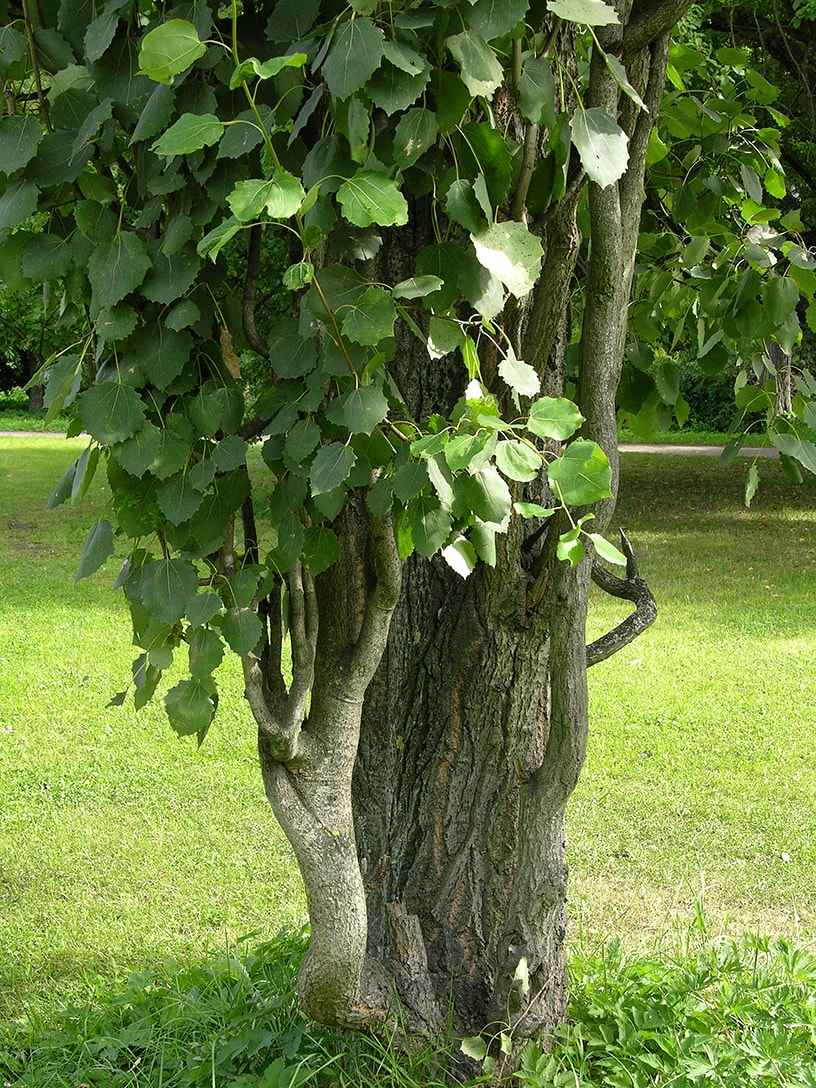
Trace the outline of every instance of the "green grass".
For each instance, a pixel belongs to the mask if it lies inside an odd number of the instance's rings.
[[[29,413],[27,406],[27,395],[21,390],[15,389],[5,393],[0,392],[0,431],[25,432],[65,432],[68,421],[67,415],[61,413],[47,424],[45,422],[47,412],[44,409]]]
[[[812,667],[816,619],[816,489],[812,478],[799,488],[787,484],[776,462],[761,463],[762,485],[749,511],[742,503],[745,463],[723,469],[707,459],[629,454],[622,458],[622,496],[615,521],[629,528],[641,567],[660,605],[657,624],[622,653],[590,670],[592,718],[587,767],[569,809],[573,910],[589,934],[656,935],[688,917],[703,881],[711,923],[734,931],[816,934],[816,673]],[[627,609],[595,592],[591,616],[591,638],[610,625]]]
[[[119,973],[158,962],[165,956],[192,957],[252,930],[273,934],[284,924],[299,926],[305,918],[303,894],[289,847],[269,811],[257,768],[254,732],[244,707],[238,668],[222,669],[222,722],[200,750],[170,732],[160,701],[137,715],[131,707],[107,708],[110,697],[126,685],[135,653],[129,645],[129,625],[121,598],[109,592],[117,569],[114,561],[98,576],[73,586],[73,575],[87,530],[108,500],[104,486],[95,486],[89,503],[45,511],[45,498],[82,443],[46,437],[0,439],[0,770],[4,809],[0,836],[0,1020],[33,1006],[43,1011],[87,997]]]
[[[201,749],[173,737],[159,703],[140,712],[105,705],[126,681],[133,655],[122,601],[110,591],[117,563],[74,587],[72,577],[85,535],[109,499],[103,483],[95,484],[88,503],[47,512],[43,501],[82,443],[44,437],[0,439],[0,784],[0,1026],[0,1082],[42,1088],[99,1084],[132,1088],[279,1088],[309,1074],[308,1084],[429,1088],[441,1083],[446,1041],[406,1059],[387,1037],[352,1040],[303,1024],[295,1010],[292,986],[304,938],[274,935],[285,925],[296,932],[306,916],[294,862],[263,797],[238,671],[223,669],[220,720]],[[656,626],[616,657],[591,669],[592,724],[587,767],[568,813],[572,890],[573,1023],[557,1046],[556,1065],[529,1049],[527,1084],[684,1088],[693,1083],[816,1088],[816,965],[804,945],[816,932],[816,689],[812,660],[816,591],[816,488],[788,485],[775,462],[761,463],[762,485],[750,511],[742,506],[745,462],[721,470],[714,459],[626,455],[618,520],[628,528],[661,610]],[[627,608],[593,594],[590,638],[609,627]],[[744,930],[784,939],[741,941]]]

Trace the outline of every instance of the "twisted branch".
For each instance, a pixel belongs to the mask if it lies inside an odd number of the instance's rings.
[[[632,544],[622,528],[620,534],[621,548],[627,560],[626,569],[626,578],[622,579],[612,574],[594,558],[590,577],[606,593],[617,598],[633,601],[636,610],[609,632],[594,641],[586,647],[587,668],[607,659],[633,641],[653,623],[657,614],[657,604],[648,586],[639,576]]]

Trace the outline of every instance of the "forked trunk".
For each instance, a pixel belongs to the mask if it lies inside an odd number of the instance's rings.
[[[538,578],[519,564],[473,575],[464,586],[440,565],[419,560],[413,566],[393,624],[388,654],[366,702],[365,726],[355,776],[355,815],[361,855],[381,871],[381,884],[369,895],[369,949],[388,966],[414,1022],[439,1028],[452,1005],[454,1029],[464,1034],[515,1029],[523,1036],[550,1030],[564,1017],[566,996],[564,956],[566,893],[564,811],[584,758],[586,727],[584,623],[587,572],[547,569]]]

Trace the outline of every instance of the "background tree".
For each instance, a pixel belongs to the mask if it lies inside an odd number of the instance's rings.
[[[673,413],[682,424],[689,409],[680,392],[680,371],[670,355],[689,348],[703,375],[729,375],[736,384],[733,455],[748,435],[767,434],[780,450],[787,470],[796,478],[801,464],[816,466],[808,340],[816,325],[816,264],[808,247],[811,234],[806,215],[810,190],[785,151],[799,143],[788,138],[798,95],[791,93],[790,79],[768,57],[762,44],[767,13],[751,21],[747,5],[720,15],[717,5],[710,21],[686,25],[683,42],[672,46],[668,66],[669,84],[648,156],[646,212],[639,243],[640,264],[631,323],[632,334],[618,399],[626,421],[635,431],[645,434],[656,425],[667,430]],[[788,30],[779,20],[781,4],[770,13],[777,48]],[[750,500],[758,480],[755,464],[749,474],[746,493]],[[791,27],[790,58],[797,57],[797,40]],[[723,19],[734,33],[723,34]]]
[[[218,707],[215,673],[227,647],[241,656],[266,793],[299,858],[313,933],[299,979],[303,1010],[324,1021],[366,1027],[388,1016],[394,986],[412,1026],[440,1025],[452,1002],[454,1027],[465,1034],[501,1024],[519,1038],[551,1027],[565,1014],[565,807],[584,760],[587,727],[585,617],[592,551],[617,563],[624,558],[603,539],[617,488],[616,402],[636,255],[645,165],[663,88],[670,34],[686,0],[643,0],[616,10],[599,0],[334,5],[316,0],[221,6],[62,0],[19,11],[0,32],[0,62],[9,114],[0,124],[0,227],[29,279],[60,284],[62,322],[77,332],[74,346],[48,362],[50,403],[69,406],[92,442],[54,491],[52,504],[82,494],[98,464],[106,467],[113,509],[89,534],[77,577],[99,569],[120,537],[128,553],[117,580],[129,603],[137,648],[132,685],[137,706],[152,698],[175,657],[186,657],[190,673],[163,696],[172,727],[203,741]],[[272,275],[265,236],[287,238],[291,314],[269,324],[256,303]],[[265,363],[248,413],[239,352],[245,347]],[[595,573],[615,593],[644,596],[631,558],[626,581]],[[588,239],[580,307],[571,303],[582,222]],[[571,341],[578,360],[577,389],[568,374]],[[95,383],[78,393],[83,367]]]

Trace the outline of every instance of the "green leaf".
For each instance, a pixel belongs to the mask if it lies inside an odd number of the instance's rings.
[[[220,252],[236,234],[244,230],[243,224],[235,218],[230,218],[223,221],[216,227],[205,235],[198,244],[197,249],[199,256],[203,257],[208,256],[214,263]]]
[[[393,491],[398,500],[405,505],[427,485],[429,479],[426,467],[423,462],[410,462],[399,467],[394,474],[393,483]]]
[[[411,502],[406,511],[415,549],[427,557],[434,555],[445,543],[450,535],[452,524],[450,513],[435,496],[421,495],[415,500]]]
[[[559,539],[556,549],[556,554],[558,559],[568,561],[572,567],[576,567],[584,555],[584,547],[583,543],[578,536],[579,530],[573,530],[562,535]]]
[[[296,214],[304,200],[306,195],[300,180],[289,173],[281,172],[269,180],[255,179],[239,181],[226,199],[235,217],[241,222],[249,222],[260,217],[264,211],[273,218],[287,219]]]
[[[554,514],[554,508],[550,508],[544,507],[539,504],[527,502],[515,502],[512,507],[522,516],[526,518],[536,517],[539,518],[547,518]]]
[[[267,559],[267,563],[272,565],[281,572],[290,569],[301,554],[305,537],[303,524],[296,513],[289,511],[283,517],[274,527],[275,548]]]
[[[34,183],[23,178],[15,178],[6,187],[0,199],[0,229],[18,226],[36,212],[38,203],[39,191]]]
[[[86,391],[79,401],[79,411],[85,430],[104,447],[129,438],[140,429],[144,420],[144,410],[141,398],[136,390],[128,386],[114,382],[103,382]]]
[[[800,294],[798,286],[790,276],[774,276],[768,283],[763,293],[763,299],[765,311],[776,326],[783,326],[795,309],[799,301]]]
[[[812,473],[816,473],[816,445],[808,440],[802,440],[793,435],[787,434],[775,434],[772,438],[773,444],[781,453],[798,461]]]
[[[35,155],[40,141],[43,137],[44,131],[40,122],[36,117],[30,114],[16,115],[4,118],[0,124],[0,172],[10,176],[18,169],[26,165]]]
[[[381,389],[375,386],[362,386],[341,395],[331,402],[326,414],[331,421],[342,424],[353,434],[363,433],[368,434],[385,418],[388,410],[388,402]]]
[[[142,568],[140,585],[142,602],[149,612],[162,622],[172,626],[183,616],[197,592],[197,573],[195,567],[189,561],[178,559],[153,561]]]
[[[470,29],[460,34],[447,38],[446,46],[460,66],[460,78],[474,97],[490,97],[501,84],[504,76],[503,69],[494,52],[481,35]]]
[[[117,234],[109,243],[95,247],[88,264],[88,275],[93,291],[93,301],[97,310],[110,308],[142,283],[152,263],[141,238],[133,232],[124,231]]]
[[[294,318],[283,318],[275,325],[269,338],[270,359],[276,374],[283,378],[296,378],[304,376],[314,369],[317,362],[317,355],[314,343],[300,335],[298,323]]]
[[[518,85],[519,109],[525,119],[532,123],[552,128],[556,121],[555,100],[555,87],[551,64],[547,58],[530,56],[524,60]]]
[[[431,275],[424,275],[414,277],[400,282],[394,286],[391,293],[393,298],[414,298],[425,297],[440,288],[443,282],[439,277]]]
[[[498,372],[505,382],[518,394],[529,397],[535,396],[540,391],[540,380],[534,368],[525,362],[516,358],[511,348],[504,359],[499,363]]]
[[[221,663],[224,653],[224,646],[221,640],[214,631],[203,626],[197,626],[189,638],[189,661],[191,677],[201,679],[210,675]]]
[[[566,20],[590,26],[603,26],[617,24],[621,21],[613,8],[602,0],[549,0],[548,9],[553,15]]]
[[[512,31],[524,17],[529,5],[529,0],[475,0],[470,10],[466,10],[465,17],[466,25],[487,40],[504,35]]]
[[[35,236],[26,244],[22,259],[22,271],[26,277],[40,283],[57,279],[66,275],[72,262],[72,252],[70,243],[56,235],[45,233]]]
[[[156,496],[157,502],[162,512],[173,524],[178,525],[190,519],[200,507],[204,497],[201,491],[192,486],[189,477],[186,473],[180,473],[163,482],[157,489]]]
[[[628,79],[628,75],[624,66],[612,53],[603,53],[605,63],[607,67],[624,93],[642,109],[648,112],[648,108],[640,95]]]
[[[191,114],[184,114],[152,145],[151,150],[157,154],[168,156],[189,154],[205,147],[212,146],[220,140],[224,132],[224,126],[214,114],[195,115]]]
[[[367,18],[356,18],[344,22],[336,33],[322,69],[329,90],[337,99],[344,100],[362,88],[381,64],[384,54],[383,33]]]
[[[432,316],[429,323],[427,346],[429,354],[432,359],[439,359],[463,346],[466,341],[465,335],[460,323],[451,319]]]
[[[222,610],[222,602],[218,595],[211,593],[198,594],[188,605],[186,612],[186,617],[192,627],[197,627],[208,623]]]
[[[529,446],[517,440],[504,440],[497,444],[495,457],[498,469],[507,477],[516,481],[527,482],[537,478],[541,470],[542,462],[541,455]]]
[[[366,88],[367,93],[375,105],[390,115],[398,113],[412,105],[422,94],[430,78],[430,70],[427,65],[416,74],[411,74],[391,64],[385,63],[374,75]]]
[[[323,494],[333,490],[347,480],[356,461],[356,456],[351,447],[344,443],[334,442],[321,447],[314,459],[310,473],[310,487],[312,496]]]
[[[171,83],[174,77],[183,72],[206,53],[206,47],[200,40],[195,25],[182,19],[172,19],[149,32],[143,40],[139,56],[140,71],[159,83]]]
[[[333,531],[325,526],[308,527],[305,533],[302,555],[302,562],[314,577],[327,569],[339,558],[342,550],[339,540]]]
[[[579,439],[569,445],[561,456],[549,464],[547,470],[550,483],[567,505],[576,506],[595,502],[611,496],[611,470],[603,452],[596,443]]]
[[[216,703],[211,682],[207,679],[196,678],[181,681],[168,691],[164,699],[166,711],[171,725],[175,732],[182,736],[205,733],[212,721],[216,710]]]
[[[251,608],[228,608],[224,615],[221,624],[221,632],[232,650],[241,657],[250,653],[257,645],[263,634],[263,626],[257,614]]]
[[[253,77],[267,80],[277,75],[286,68],[293,67],[302,67],[307,59],[306,53],[294,53],[273,58],[268,61],[262,63],[256,58],[247,58],[237,66],[230,80],[230,90],[234,90],[248,82]]]
[[[320,428],[314,420],[310,418],[298,420],[287,434],[285,441],[285,448],[287,456],[298,465],[303,464],[317,447],[320,441],[321,435]]]
[[[558,398],[542,397],[531,405],[527,429],[540,437],[556,439],[562,441],[570,437],[583,422],[584,418],[574,403],[566,398]]]
[[[628,136],[604,110],[598,106],[587,110],[577,107],[570,123],[572,141],[578,151],[584,170],[589,178],[603,188],[618,181],[628,166]]]
[[[626,566],[626,558],[618,549],[599,534],[593,533],[587,533],[588,537],[592,540],[595,550],[600,557],[607,561],[619,566]]]
[[[72,493],[74,480],[76,475],[77,463],[75,460],[69,467],[63,475],[52,491],[45,505],[45,509],[53,509],[69,499]]]
[[[394,134],[394,158],[400,168],[406,169],[410,166],[436,142],[438,131],[438,125],[435,115],[427,109],[417,107],[407,111],[397,125]]]
[[[383,173],[366,170],[358,173],[343,183],[338,190],[337,197],[342,209],[344,217],[355,226],[366,227],[376,223],[381,226],[404,225],[408,222],[408,205],[396,182]]]
[[[755,463],[750,466],[746,481],[744,498],[745,506],[750,507],[752,501],[757,491],[759,484],[759,472]]]
[[[92,528],[86,540],[75,577],[75,583],[97,571],[114,552],[114,540],[112,527],[106,519],[100,519]]]
[[[396,309],[390,293],[380,288],[372,286],[365,290],[356,303],[345,315],[342,322],[342,331],[347,338],[355,343],[365,346],[374,346],[392,335],[396,316]]]
[[[484,1040],[479,1036],[465,1037],[460,1044],[460,1050],[467,1056],[477,1061],[482,1061],[487,1055],[487,1046]]]
[[[472,475],[457,479],[457,492],[475,516],[488,525],[503,531],[506,527],[510,516],[512,501],[508,486],[497,470],[491,465],[486,465]]]
[[[445,197],[445,210],[450,219],[458,223],[472,233],[478,234],[487,227],[487,217],[476,195],[472,181],[465,179],[456,179],[451,184]]]
[[[441,554],[446,563],[463,578],[467,578],[476,566],[477,556],[473,546],[465,537],[459,537],[456,541],[444,548]]]
[[[539,239],[520,222],[508,221],[494,224],[478,234],[471,234],[478,260],[486,268],[514,295],[520,298],[529,293],[539,276],[543,250]]]

